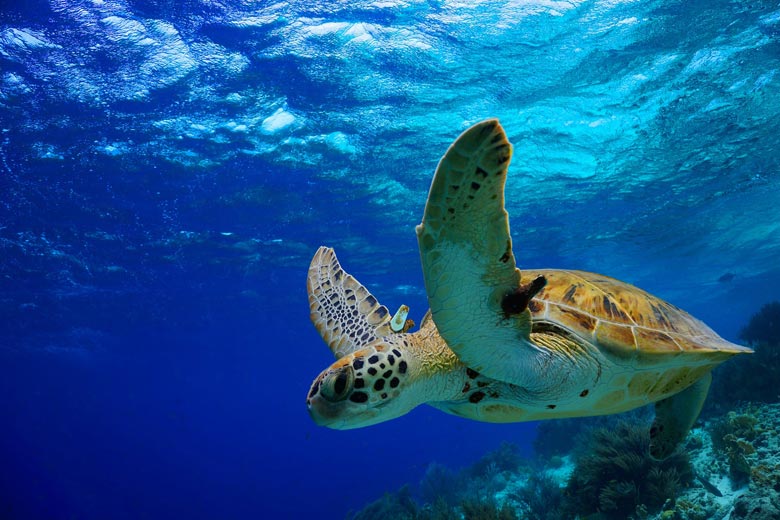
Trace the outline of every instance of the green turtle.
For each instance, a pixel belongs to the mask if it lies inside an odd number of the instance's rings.
[[[655,419],[650,429],[652,457],[666,458],[686,435],[699,414],[711,381],[711,370],[729,357],[752,351],[722,339],[713,330],[684,311],[636,287],[608,277],[581,271],[542,269],[517,270],[504,202],[504,186],[512,149],[498,120],[490,119],[465,130],[441,159],[432,182],[421,225],[416,228],[430,310],[415,333],[400,325],[404,312],[394,318],[363,285],[342,269],[333,249],[322,247],[315,254],[308,273],[308,289],[312,321],[338,360],[315,379],[307,396],[308,409],[316,423],[338,429],[363,427],[398,417],[424,403],[468,419],[493,422],[513,422],[618,413],[655,402]]]

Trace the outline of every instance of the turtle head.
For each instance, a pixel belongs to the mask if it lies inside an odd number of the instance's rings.
[[[414,362],[412,354],[405,349],[403,340],[393,341],[386,338],[369,344],[364,348],[343,357],[321,373],[314,381],[308,394],[307,405],[310,414],[317,424],[336,429],[350,429],[372,425],[401,416],[426,400],[421,396],[415,400],[416,393],[412,387],[414,380],[412,369]]]

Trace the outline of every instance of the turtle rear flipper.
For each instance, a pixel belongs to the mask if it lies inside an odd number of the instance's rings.
[[[527,309],[528,301],[544,282],[520,286],[520,273],[516,266],[509,230],[508,216],[504,206],[504,186],[512,149],[498,120],[490,119],[472,126],[459,137],[440,161],[431,186],[422,223],[416,228],[426,288],[433,318],[443,338],[464,364],[492,378],[516,384],[523,384],[527,366],[533,363],[532,348],[528,342],[531,326],[531,316]]]
[[[680,443],[684,440],[700,413],[707,395],[713,376],[708,372],[689,387],[678,393],[655,403],[655,412],[656,416],[650,431],[650,456],[661,461],[671,455]]]
[[[391,326],[392,317],[386,307],[380,304],[374,296],[352,276],[342,269],[333,249],[323,246],[318,249],[311,262],[308,273],[307,286],[309,298],[311,320],[324,340],[336,357],[340,358],[362,348],[363,345],[394,332]]]

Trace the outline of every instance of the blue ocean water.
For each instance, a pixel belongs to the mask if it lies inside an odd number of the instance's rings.
[[[413,227],[419,222],[435,165],[451,141],[471,123],[498,116],[516,147],[506,193],[517,258],[521,267],[581,268],[624,279],[683,307],[733,341],[750,316],[780,290],[780,7],[777,2],[587,1],[524,1],[484,2],[389,0],[264,2],[260,1],[41,0],[3,3],[0,18],[0,496],[1,518],[341,518],[392,489],[419,481],[430,462],[462,467],[509,440],[530,456],[534,424],[494,425],[465,421],[423,406],[400,419],[365,429],[336,432],[318,427],[309,419],[304,402],[311,380],[333,360],[309,320],[305,280],[309,261],[319,245],[334,246],[343,265],[391,309],[408,303],[417,322],[427,308]]]

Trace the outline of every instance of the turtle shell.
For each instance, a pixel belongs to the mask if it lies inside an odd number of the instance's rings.
[[[533,319],[533,331],[553,329],[576,336],[619,358],[640,360],[647,363],[668,361],[670,355],[690,354],[700,355],[718,360],[737,353],[750,352],[750,349],[726,341],[706,325],[679,308],[629,284],[601,275],[580,271],[558,270],[524,270],[522,276],[526,281],[543,275],[548,282],[529,304]]]

